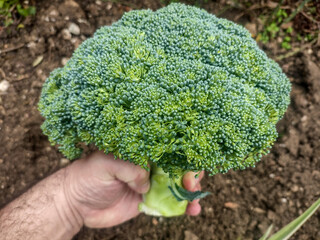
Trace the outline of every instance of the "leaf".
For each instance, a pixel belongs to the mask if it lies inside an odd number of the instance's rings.
[[[310,207],[300,216],[284,227],[279,231],[267,239],[269,240],[284,240],[288,239],[307,221],[320,206],[320,198]]]
[[[32,64],[33,67],[35,67],[40,64],[43,59],[43,56],[41,55],[37,57]]]
[[[273,225],[270,225],[266,232],[265,233],[259,240],[267,240],[267,238],[270,234],[273,227]]]
[[[36,11],[35,7],[33,6],[28,7],[26,8],[22,8],[21,4],[18,4],[17,6],[17,10],[20,15],[26,17],[30,15],[35,15]]]
[[[196,199],[200,199],[205,197],[211,194],[210,192],[203,192],[199,191],[191,192],[179,186],[175,183],[175,185],[173,189],[171,186],[168,186],[170,190],[176,199],[179,201],[187,200],[191,202],[192,201]]]

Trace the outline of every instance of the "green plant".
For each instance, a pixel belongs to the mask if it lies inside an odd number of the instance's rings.
[[[265,20],[265,25],[266,25],[263,32],[261,33],[260,34],[260,40],[264,43],[266,43],[276,38],[279,34],[281,29],[280,30],[280,25],[282,24],[284,19],[288,16],[285,10],[279,8],[275,10],[273,18]],[[270,21],[271,19],[271,22],[267,22]]]
[[[127,13],[117,22],[110,26],[103,27],[96,32],[94,37],[82,43],[65,66],[54,70],[44,84],[39,104],[39,110],[45,118],[42,129],[53,145],[58,143],[60,151],[70,159],[78,158],[82,152],[81,143],[93,144],[107,153],[113,153],[116,157],[130,161],[146,169],[151,168],[151,189],[146,195],[140,209],[149,214],[171,216],[183,214],[188,200],[202,197],[207,194],[199,192],[195,194],[183,190],[181,179],[185,172],[207,170],[210,174],[223,173],[231,169],[244,169],[255,165],[262,155],[267,154],[277,136],[275,124],[281,119],[289,103],[290,82],[276,62],[270,59],[260,50],[248,31],[243,27],[224,19],[220,19],[198,8],[179,4],[172,4],[155,12],[148,10],[131,11]]]
[[[16,10],[19,15],[25,17],[27,17],[31,15],[35,15],[36,11],[36,9],[34,6],[30,6],[24,7],[20,4],[20,0],[0,0],[0,19],[3,19],[4,21],[4,26],[7,27],[13,23],[13,19],[12,12],[14,12]]]
[[[257,39],[259,41],[266,43],[273,40],[278,37],[282,39],[281,43],[281,47],[287,50],[291,49],[291,41],[293,33],[293,28],[290,26],[284,28],[284,24],[286,24],[293,20],[296,16],[305,6],[311,0],[306,0],[302,1],[296,9],[292,11],[289,16],[286,10],[281,8],[284,0],[280,0],[277,6],[271,14],[269,12],[268,17],[262,15],[260,17],[264,23],[265,26],[263,31],[258,34]],[[305,41],[311,41],[317,36],[317,32],[310,37],[305,37]],[[299,42],[301,39],[301,35],[297,32],[295,37]],[[307,10],[312,13],[315,10],[311,7]]]
[[[274,234],[270,237],[269,238],[270,233],[271,235],[272,225],[270,226],[266,232],[259,240],[286,240],[290,238],[310,217],[316,212],[319,207],[320,209],[320,198],[311,206],[300,216],[291,222],[276,233]]]

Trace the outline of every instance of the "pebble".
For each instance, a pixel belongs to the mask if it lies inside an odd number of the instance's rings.
[[[268,219],[273,220],[275,220],[277,217],[276,213],[270,210],[268,210],[267,215]]]
[[[62,37],[64,40],[69,40],[73,37],[72,36],[69,30],[68,29],[64,29],[61,31]]]
[[[313,54],[313,52],[311,48],[310,47],[307,51],[307,52],[309,55]]]
[[[273,173],[269,174],[269,176],[270,178],[274,178],[276,176],[274,175],[276,174]]]
[[[32,41],[28,43],[27,46],[29,48],[35,48],[36,47],[36,43],[33,41]]]
[[[239,208],[239,204],[232,202],[226,202],[225,204],[224,202],[224,207],[232,209],[236,209]]]
[[[7,91],[10,85],[8,81],[6,80],[4,80],[0,82],[0,92],[4,92],[3,93]]]
[[[69,164],[71,162],[66,158],[61,158],[60,161],[60,166],[63,167]]]
[[[61,59],[61,64],[64,66],[67,62],[69,59],[70,58],[64,57]]]
[[[184,232],[184,240],[198,240],[199,239],[198,236],[197,236],[192,232],[188,230],[187,230],[185,231]]]
[[[59,14],[59,13],[56,9],[52,9],[54,10],[50,11],[49,16],[53,17],[57,17]]]
[[[301,122],[303,122],[307,121],[308,117],[305,115],[301,118]]]
[[[251,33],[252,37],[255,37],[257,34],[257,27],[255,23],[247,23],[245,26],[246,29]]]
[[[108,10],[110,10],[112,7],[112,2],[108,2],[106,8]]]
[[[297,185],[293,185],[291,188],[292,192],[298,192],[299,191],[299,187]]]
[[[256,207],[252,209],[254,210],[253,211],[259,214],[262,214],[266,212],[266,211],[260,208]]]
[[[0,164],[1,164],[5,161],[3,159],[0,159]]]
[[[158,224],[158,220],[156,218],[152,218],[152,223],[153,225],[157,225]]]
[[[280,199],[281,203],[287,203],[287,199],[286,198],[282,198]]]
[[[206,213],[212,213],[213,212],[213,208],[211,207],[205,207],[204,210]]]
[[[68,28],[68,29],[71,34],[78,35],[80,34],[80,28],[77,24],[73,23],[71,23]]]

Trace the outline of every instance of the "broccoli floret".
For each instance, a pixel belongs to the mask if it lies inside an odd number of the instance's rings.
[[[164,177],[181,186],[181,180],[177,181],[187,171],[196,171],[205,170],[212,174],[223,173],[231,169],[243,169],[254,165],[271,147],[277,136],[275,124],[281,119],[289,103],[290,82],[277,63],[270,59],[258,46],[246,29],[230,21],[218,18],[198,8],[176,3],[154,12],[150,10],[137,10],[126,13],[120,20],[112,25],[100,28],[93,37],[83,42],[64,67],[54,70],[44,84],[39,104],[39,109],[45,120],[41,128],[53,144],[58,144],[61,152],[70,159],[78,158],[82,151],[79,143],[93,144],[107,153],[112,152],[116,157],[127,160],[148,169],[148,163],[154,163]],[[162,215],[176,215],[165,210]]]

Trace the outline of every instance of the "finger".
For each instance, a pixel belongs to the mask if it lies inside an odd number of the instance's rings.
[[[203,179],[204,175],[204,171],[201,171],[199,175],[198,180],[199,182]]]
[[[143,169],[139,166],[124,160],[116,159],[112,158],[114,159],[109,159],[106,164],[106,169],[109,173],[110,175],[119,180],[123,182],[127,183],[130,188],[139,193],[145,193],[149,190],[150,186],[150,182],[149,178],[150,172],[144,169]]]
[[[194,177],[199,173],[193,172],[189,172],[185,174],[183,178],[183,184],[184,188],[190,191],[194,191],[196,186],[203,176],[203,172],[201,172],[198,178]],[[202,177],[201,175],[202,173]]]
[[[198,183],[195,188],[194,191],[201,191],[201,187],[200,183]],[[190,204],[198,204],[200,200],[201,199],[196,199],[191,202],[188,203]]]
[[[195,216],[199,215],[201,211],[201,207],[200,204],[196,203],[198,204],[192,204],[188,205],[186,210],[186,214],[191,216]]]
[[[111,227],[120,224],[133,218],[140,214],[138,210],[138,205],[142,200],[141,195],[133,191],[132,191],[119,201],[116,205],[111,208],[108,208],[104,210],[100,210],[93,213],[91,218],[86,219],[85,223],[86,227],[101,228]]]
[[[199,203],[200,199],[197,199],[189,203],[186,210],[186,214],[191,216],[195,216],[199,214],[200,214],[201,210],[201,205]],[[199,191],[201,190],[201,186],[200,183],[198,183],[195,189],[195,191]]]

